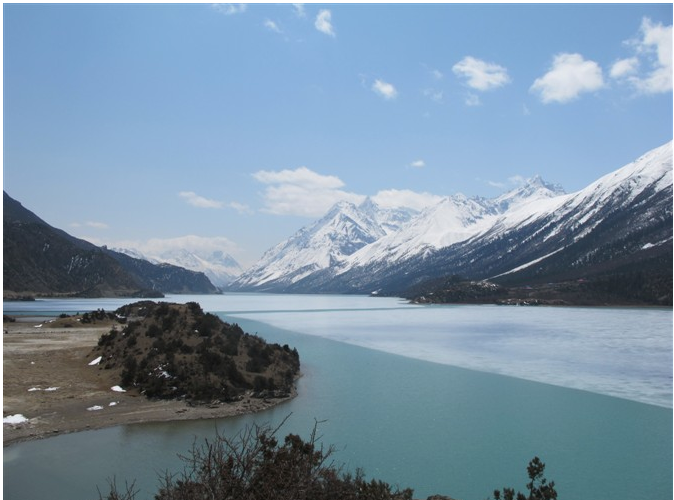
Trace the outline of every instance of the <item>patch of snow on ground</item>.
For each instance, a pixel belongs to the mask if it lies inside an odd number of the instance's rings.
[[[111,390],[117,392],[125,392],[127,391],[117,385],[112,387],[111,386]]]
[[[109,406],[115,406],[119,403],[114,401],[112,402],[111,403],[110,401]]]
[[[98,405],[97,405],[87,408],[87,411],[98,411],[103,409],[103,407]]]
[[[10,415],[6,417],[3,418],[3,424],[18,424],[23,423],[29,421],[26,417],[21,414],[17,414],[13,415]]]
[[[90,362],[89,365],[90,366],[98,365],[102,359],[102,356],[99,356],[99,357]]]
[[[47,391],[55,391],[59,389],[59,387],[50,387],[43,390]]]
[[[39,391],[43,389],[36,387],[31,387],[33,388],[29,388],[28,391],[29,392]]]

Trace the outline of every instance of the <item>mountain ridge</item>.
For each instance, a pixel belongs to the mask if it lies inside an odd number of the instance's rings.
[[[575,193],[566,194],[559,186],[548,184],[539,177],[532,178],[523,186],[491,200],[461,196],[446,197],[437,205],[427,208],[395,232],[363,246],[336,265],[316,270],[291,283],[281,281],[266,283],[266,290],[305,293],[371,293],[400,294],[424,281],[458,274],[470,279],[493,279],[499,282],[515,284],[523,282],[599,275],[612,272],[626,272],[631,267],[660,269],[671,276],[672,218],[672,146],[670,142],[648,152],[632,162],[602,177]],[[249,283],[249,289],[255,289],[255,284]]]
[[[133,258],[75,237],[60,229],[53,227],[3,191],[3,297],[8,298],[39,295],[78,296],[98,297],[103,296],[159,297],[166,293],[218,293],[216,289],[205,275],[167,264],[158,266],[143,260]]]

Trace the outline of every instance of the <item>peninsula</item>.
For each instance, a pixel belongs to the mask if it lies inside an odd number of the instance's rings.
[[[289,400],[297,394],[294,383],[299,374],[299,357],[295,349],[266,342],[258,336],[245,333],[237,326],[223,322],[216,316],[203,312],[196,302],[183,305],[142,301],[122,307],[113,313],[100,310],[75,316],[62,315],[58,318],[4,317],[3,445],[65,433],[143,422],[218,418],[260,411]]]

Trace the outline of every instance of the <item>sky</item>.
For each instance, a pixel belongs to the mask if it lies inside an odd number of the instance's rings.
[[[495,197],[536,175],[572,193],[672,139],[672,4],[129,4],[3,4],[3,190],[50,224],[96,244],[135,248],[150,254],[177,247],[228,252],[246,268],[256,262],[264,252],[321,216],[337,201],[362,202],[368,195],[382,206],[407,206],[420,209],[448,195]]]

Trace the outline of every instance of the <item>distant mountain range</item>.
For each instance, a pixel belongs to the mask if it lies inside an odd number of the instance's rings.
[[[244,272],[239,263],[230,255],[222,251],[199,251],[182,248],[171,249],[150,255],[145,254],[137,249],[121,248],[113,248],[114,251],[136,258],[145,260],[158,265],[163,264],[169,264],[191,270],[204,273],[217,288],[224,288]]]
[[[203,273],[191,271],[169,264],[155,264],[98,246],[72,236],[62,230],[52,227],[3,191],[3,296],[9,298],[38,295],[47,296],[83,296],[87,297],[110,296],[159,297],[166,293],[195,293],[202,294],[219,293],[217,289]]]
[[[671,303],[672,255],[672,142],[647,153],[633,162],[601,178],[576,193],[567,194],[558,186],[547,184],[539,177],[532,178],[523,186],[494,199],[468,198],[462,195],[450,196],[419,213],[408,210],[382,210],[370,200],[359,206],[343,202],[336,205],[324,217],[268,251],[258,263],[244,273],[230,286],[230,290],[308,293],[372,293],[402,295],[444,277],[459,276],[472,280],[488,280],[508,286],[533,285],[559,281],[612,279],[612,283],[658,282],[649,301]]]

